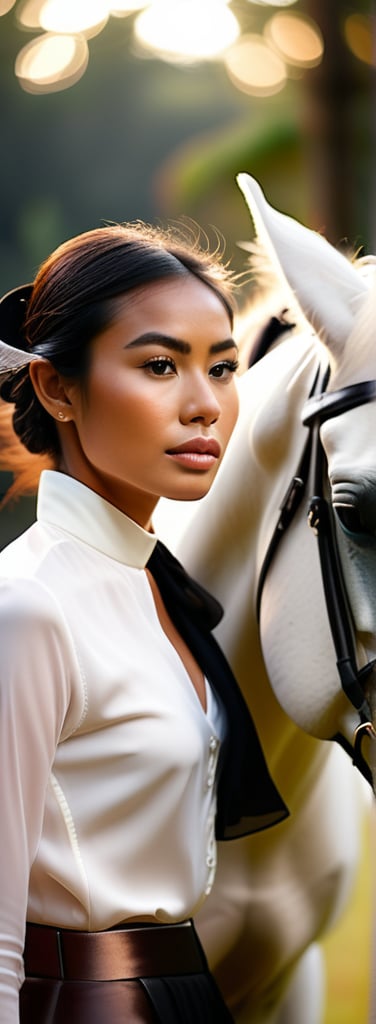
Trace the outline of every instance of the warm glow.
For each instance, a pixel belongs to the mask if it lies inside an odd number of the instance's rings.
[[[40,21],[41,27],[48,31],[59,33],[78,33],[93,34],[102,30],[108,19],[109,13],[109,0],[44,0],[40,14]]]
[[[318,26],[305,15],[289,13],[277,13],[270,19],[265,27],[265,35],[269,42],[274,46],[281,57],[290,64],[302,67],[314,67],[321,61],[324,48],[322,36]]]
[[[114,5],[110,7],[109,14],[115,17],[121,17],[126,16],[136,11],[138,11],[149,6],[152,0],[128,0],[124,0],[124,3],[119,0],[115,0]]]
[[[230,79],[236,87],[247,94],[266,97],[279,92],[285,84],[287,75],[285,65],[282,59],[272,50],[261,36],[254,34],[247,34],[242,37],[229,51],[225,56],[225,65]]]
[[[4,15],[9,12],[14,5],[15,4],[15,0],[0,0],[0,16]]]
[[[41,29],[40,14],[46,0],[23,0],[23,2],[19,3],[16,10],[16,16],[18,21],[24,28],[31,29]]]
[[[49,92],[64,89],[73,84],[79,79],[86,69],[88,61],[88,48],[86,40],[82,37],[47,34],[31,41],[18,54],[15,65],[15,73],[25,91],[30,92]]]
[[[359,59],[370,65],[376,66],[376,48],[375,27],[372,23],[371,17],[359,14],[348,15],[345,21],[344,30],[346,41],[352,53]]]
[[[271,7],[269,6],[278,7],[276,6],[282,7],[291,6],[298,1],[296,0],[273,0],[272,5],[270,0],[248,0],[248,2],[259,6],[266,6]]]
[[[227,6],[227,0],[189,0],[156,0],[153,4],[141,13],[136,20],[135,27],[136,38],[146,49],[159,51],[158,55],[168,60],[179,61],[193,61],[213,58],[220,54],[237,39],[240,29],[237,19]]]
[[[78,58],[78,39],[87,40],[101,32],[111,16],[122,20],[133,14],[134,43],[133,52],[144,58],[161,59],[176,65],[188,65],[207,60],[222,59],[231,82],[237,89],[256,97],[267,97],[279,92],[289,77],[302,77],[305,68],[313,68],[321,62],[324,51],[324,41],[318,25],[308,15],[286,10],[296,4],[298,0],[237,0],[17,0],[0,0],[0,17],[15,7],[14,17],[20,27],[39,34],[31,45],[29,59],[34,68],[48,66],[48,61],[61,67],[60,71],[33,76],[23,72],[17,72],[22,87],[31,91],[51,91],[68,87],[80,78],[88,63],[88,50]],[[347,46],[358,59],[375,67],[376,61],[373,15],[353,13],[343,17],[343,30]],[[59,52],[56,36],[60,36],[67,39],[72,35],[76,49],[71,71],[70,56],[64,57],[64,45]],[[243,33],[235,13],[245,11],[254,33]],[[26,46],[17,57],[17,66],[26,53]]]

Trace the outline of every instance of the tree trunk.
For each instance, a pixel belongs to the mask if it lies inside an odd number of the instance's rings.
[[[354,56],[347,46],[343,32],[343,27],[346,10],[342,0],[305,0],[304,9],[320,27],[324,41],[324,56],[320,65],[304,77],[304,132],[306,143],[307,171],[312,199],[311,224],[324,233],[333,244],[364,245],[366,250],[375,252],[376,242],[375,179],[375,70]],[[368,0],[361,0],[356,12],[371,13]]]

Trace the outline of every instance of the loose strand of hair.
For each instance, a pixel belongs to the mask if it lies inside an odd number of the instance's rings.
[[[17,436],[13,428],[12,420],[14,406],[0,400],[0,471],[12,473],[14,479],[0,503],[0,510],[10,503],[15,501],[24,496],[33,496],[37,492],[40,475],[43,469],[54,468],[54,462],[52,457],[47,455],[36,455],[29,452]]]

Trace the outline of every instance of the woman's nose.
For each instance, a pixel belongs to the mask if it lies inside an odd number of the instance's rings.
[[[189,394],[185,398],[181,413],[182,422],[201,422],[208,426],[217,421],[221,412],[221,406],[213,390],[213,386],[207,377],[203,379],[196,378],[191,382]]]

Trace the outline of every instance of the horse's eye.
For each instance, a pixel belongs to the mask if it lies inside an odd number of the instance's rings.
[[[344,529],[354,534],[360,534],[366,532],[358,510],[356,507],[349,505],[345,505],[335,504],[335,511]]]

